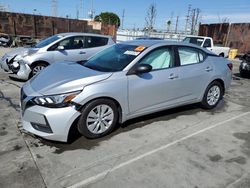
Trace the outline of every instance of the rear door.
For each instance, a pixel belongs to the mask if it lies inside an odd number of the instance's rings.
[[[87,59],[95,54],[100,51],[108,47],[107,45],[109,40],[107,37],[93,36],[85,36],[84,49],[82,52],[84,53],[86,60]],[[84,60],[85,60],[85,59],[81,59]]]
[[[205,89],[209,83],[209,81],[213,75],[213,68],[212,64],[206,61],[206,54],[201,50],[196,48],[183,46],[177,46],[176,49],[178,55],[179,61],[179,82],[181,89],[182,87],[181,92],[185,95],[185,99],[183,100],[188,101],[195,100],[199,98],[203,95]]]

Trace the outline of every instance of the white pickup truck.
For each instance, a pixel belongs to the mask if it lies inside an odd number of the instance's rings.
[[[186,42],[198,45],[199,46],[206,48],[209,50],[210,50],[216,54],[223,57],[228,57],[229,55],[230,48],[229,47],[215,46],[214,45],[213,39],[211,37],[195,36],[192,36],[184,38],[183,42]]]

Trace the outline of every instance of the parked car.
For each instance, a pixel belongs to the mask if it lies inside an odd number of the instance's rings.
[[[250,77],[250,52],[248,52],[248,53],[244,55],[244,56],[240,58],[242,61],[239,68],[240,75],[243,77]]]
[[[11,42],[12,41],[10,36],[9,35],[4,33],[0,33],[0,46],[6,47],[10,46]]]
[[[195,44],[204,48],[208,48],[207,49],[222,57],[228,57],[229,55],[230,48],[228,47],[224,47],[220,45],[216,46],[215,47],[214,42],[212,38],[210,37],[196,36],[198,37],[193,36],[191,37],[187,37],[182,41],[185,42]]]
[[[30,47],[36,44],[36,40],[31,36],[27,36],[21,35],[19,36],[17,36],[14,40],[12,46],[15,47],[23,47],[27,46],[25,47]]]
[[[232,73],[232,63],[225,59],[217,56],[205,49],[194,45],[174,42],[154,41],[147,41],[140,40],[121,43],[112,46],[100,52],[88,60],[76,63],[72,62],[68,62],[54,63],[28,82],[22,87],[21,94],[22,124],[24,129],[31,133],[47,139],[61,141],[67,141],[69,131],[74,128],[74,123],[77,123],[78,131],[87,138],[96,138],[104,136],[111,132],[118,123],[122,123],[133,118],[175,107],[192,103],[200,103],[205,109],[212,109],[217,105],[230,85]]]
[[[115,43],[110,36],[98,35],[94,34],[76,33],[62,33],[50,37],[43,40],[31,48],[18,48],[4,55],[1,60],[1,66],[5,71],[10,73],[10,76],[16,78],[20,79],[27,80],[38,73],[43,69],[49,65],[55,62],[60,61],[78,61],[87,59],[96,53]]]
[[[139,37],[134,40],[164,40],[162,38],[156,37]]]

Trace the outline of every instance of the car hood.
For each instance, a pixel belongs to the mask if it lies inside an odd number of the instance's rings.
[[[108,73],[96,71],[85,67],[75,62],[59,62],[51,65],[46,68],[39,74],[30,80],[27,84],[31,87],[33,91],[42,95],[51,95],[65,93],[74,91],[81,90],[87,85],[95,83],[106,79],[110,77],[113,73]]]
[[[18,56],[22,57],[20,56],[30,55],[35,53],[40,49],[36,48],[30,48],[21,47],[17,48],[7,53],[6,52],[6,56],[11,57],[11,58],[18,55]]]
[[[29,48],[20,47],[18,48],[17,48],[5,54],[8,55],[6,56],[13,57],[17,55],[22,55],[29,50],[27,49]]]

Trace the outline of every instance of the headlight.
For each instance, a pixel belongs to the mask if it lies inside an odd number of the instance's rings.
[[[69,106],[71,102],[81,91],[77,91],[75,92],[63,94],[58,95],[44,96],[35,97],[33,100],[34,103],[38,105],[55,108],[65,107]]]

